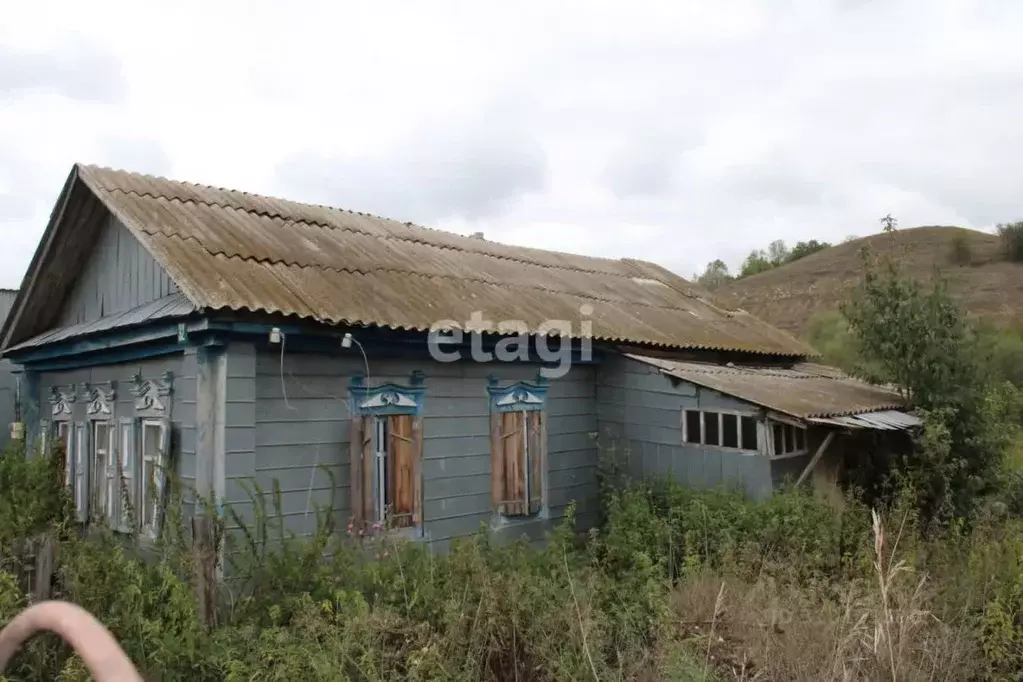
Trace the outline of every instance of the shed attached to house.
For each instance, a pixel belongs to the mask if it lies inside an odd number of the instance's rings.
[[[278,488],[285,527],[299,534],[312,532],[319,505],[342,527],[383,523],[438,546],[487,526],[500,535],[539,534],[576,502],[581,526],[591,522],[597,499],[597,434],[612,426],[642,453],[643,470],[688,471],[684,479],[700,485],[737,477],[756,495],[767,491],[778,461],[756,398],[677,377],[640,354],[697,362],[789,370],[813,353],[803,343],[742,311],[725,309],[706,293],[658,265],[642,261],[602,259],[511,246],[352,212],[89,166],[74,166],[2,331],[2,354],[23,367],[23,417],[31,449],[65,443],[66,473],[83,521],[100,515],[124,530],[158,533],[170,477],[251,519],[253,490]],[[721,445],[687,443],[687,409],[718,409],[717,422],[704,414],[702,440],[716,427]],[[125,515],[117,489],[127,490],[138,515]],[[756,415],[756,449],[752,445],[747,415]]]
[[[605,362],[598,391],[599,419],[609,435],[627,451],[628,470],[633,477],[666,476],[695,487],[738,487],[752,497],[763,498],[787,479],[797,483],[809,480],[822,492],[834,494],[848,460],[863,454],[866,448],[877,447],[880,433],[900,439],[920,425],[919,419],[903,410],[906,402],[893,391],[856,380],[831,367],[808,362],[786,363],[713,363],[625,353]]]

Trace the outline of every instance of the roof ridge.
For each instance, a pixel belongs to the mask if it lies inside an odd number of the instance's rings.
[[[450,231],[426,226],[410,221],[403,221],[373,213],[356,211],[331,205],[297,201],[292,199],[225,187],[174,179],[156,175],[92,164],[76,164],[85,169],[121,174],[231,194],[235,194],[299,206],[343,213],[396,223],[412,229],[443,234],[462,239],[471,239],[465,235]],[[387,238],[426,244],[440,248],[474,253],[504,260],[529,263],[544,267],[603,274],[614,274],[599,270],[590,270],[540,264],[526,259],[496,255],[459,246],[438,245],[426,240],[408,239],[392,235]],[[612,258],[536,248],[538,247],[515,247],[532,250],[548,254],[558,254],[610,263],[634,262],[656,264],[642,259]],[[279,214],[255,211],[239,207],[190,199],[181,203],[191,202],[213,207],[241,210],[249,214],[283,218],[287,217]],[[146,192],[142,193],[117,187],[111,189],[100,187],[106,192],[116,192],[171,201],[178,198]],[[339,228],[325,223],[290,220],[290,222],[302,223],[332,229],[347,229],[371,236],[376,235],[349,228]],[[489,242],[506,246],[512,246],[499,242]]]

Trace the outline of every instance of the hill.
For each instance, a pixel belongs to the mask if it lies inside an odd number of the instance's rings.
[[[908,274],[924,280],[930,279],[936,269],[948,279],[950,292],[970,315],[986,318],[1001,327],[1023,325],[1023,265],[1007,262],[1001,258],[999,236],[958,227],[930,226],[897,230],[854,240],[828,248],[782,266],[725,284],[714,293],[726,303],[737,306],[772,324],[802,336],[810,319],[820,313],[836,310],[862,276],[860,250],[866,246],[879,253],[896,254]],[[969,254],[969,261],[959,265],[953,261],[957,245],[964,245],[958,252]]]

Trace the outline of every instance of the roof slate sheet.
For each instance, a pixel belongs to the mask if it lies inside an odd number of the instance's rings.
[[[812,363],[798,363],[789,368],[722,365],[672,360],[632,354],[625,354],[631,359],[656,367],[666,374],[788,415],[803,419],[834,417],[906,408],[906,401],[896,392],[846,376],[837,369]]]
[[[678,348],[729,350],[790,356],[813,355],[814,351],[788,334],[741,311],[724,309],[705,292],[660,266],[641,261],[605,259],[505,245],[364,214],[90,166],[77,166],[79,177],[152,253],[196,308],[280,313],[332,324],[375,325],[423,332],[444,319],[464,327],[476,310],[490,323],[482,331],[497,331],[501,321],[523,321],[533,333],[549,320],[563,320],[571,325],[570,336]]]
[[[96,333],[126,328],[150,322],[186,317],[197,311],[191,303],[180,291],[136,307],[90,321],[49,330],[7,349],[10,352],[88,336]]]

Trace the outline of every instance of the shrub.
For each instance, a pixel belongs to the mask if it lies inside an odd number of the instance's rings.
[[[958,232],[951,240],[949,252],[949,262],[955,265],[969,265],[972,261],[972,249],[966,235]]]
[[[1011,262],[1023,262],[1023,221],[1006,224],[999,224],[996,228],[999,236],[1001,240],[1001,244],[1004,257]]]

